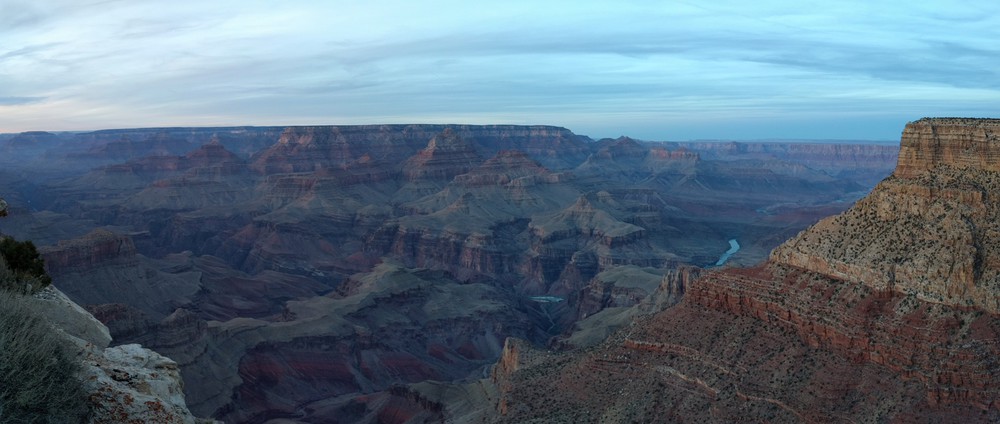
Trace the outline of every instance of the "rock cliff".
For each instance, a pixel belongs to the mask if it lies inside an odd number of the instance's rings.
[[[476,151],[481,157],[491,157],[501,150],[518,149],[550,168],[564,169],[575,165],[584,159],[589,152],[584,143],[586,139],[562,128],[541,126],[486,125],[482,126],[464,125],[374,125],[362,126],[290,127],[284,131],[276,144],[254,156],[252,167],[263,174],[314,171],[324,168],[334,168],[355,162],[365,156],[392,164],[399,164],[427,146],[427,142],[447,129],[451,132],[451,136],[473,141]]]
[[[410,158],[403,164],[403,175],[408,182],[430,179],[449,181],[457,175],[464,174],[482,162],[482,158],[477,154],[472,145],[449,128],[432,138],[426,147]]]
[[[782,245],[771,254],[774,262],[805,268],[836,278],[866,285],[876,290],[889,290],[914,295],[921,300],[955,306],[973,306],[994,313],[1000,312],[1000,229],[1000,203],[996,199],[1000,186],[1000,175],[996,160],[1000,154],[1000,140],[994,132],[1000,128],[1000,120],[924,119],[908,124],[903,134],[897,168],[891,176],[876,186],[870,195],[841,215],[825,219],[806,232]]]
[[[906,126],[896,172],[848,211],[820,222],[774,250],[769,261],[754,267],[710,270],[687,286],[682,303],[650,317],[637,319],[596,348],[553,358],[508,372],[501,387],[503,395],[495,404],[499,422],[522,422],[534,419],[552,422],[668,422],[691,419],[708,422],[751,420],[797,422],[897,421],[902,422],[994,422],[1000,418],[998,365],[1000,324],[996,301],[1000,294],[995,282],[1000,265],[993,257],[1000,234],[995,230],[996,169],[978,157],[996,148],[991,133],[995,120],[923,119]]]
[[[1000,172],[1000,120],[992,119],[940,118],[925,118],[908,124],[904,131],[899,153],[899,161],[894,175],[903,178],[911,178],[943,166],[955,169],[974,172],[983,171]]]
[[[99,424],[107,423],[144,422],[191,424],[211,421],[196,419],[189,411],[185,401],[179,366],[175,362],[157,353],[136,344],[107,347],[111,341],[108,329],[92,316],[56,289],[49,288],[35,295],[34,306],[57,329],[73,342],[77,349],[82,368],[80,377],[88,394],[91,407],[90,423]]]
[[[46,262],[46,267],[54,282],[79,303],[85,305],[121,302],[127,303],[158,319],[168,314],[178,305],[189,303],[191,299],[202,287],[200,276],[192,272],[165,273],[158,270],[154,262],[138,254],[131,237],[102,229],[98,229],[81,237],[62,241],[53,246],[47,246],[39,249]]]
[[[45,258],[47,271],[54,276],[76,272],[84,272],[116,264],[127,265],[137,263],[136,251],[132,238],[102,229],[97,229],[80,238],[60,241],[54,246],[43,248],[41,252]]]
[[[799,143],[777,142],[685,142],[675,145],[697,153],[705,160],[730,160],[739,159],[778,160],[801,164],[813,169],[837,176],[851,176],[866,186],[871,186],[885,177],[885,163],[895,162],[899,152],[899,146],[895,143],[823,143],[809,142]]]

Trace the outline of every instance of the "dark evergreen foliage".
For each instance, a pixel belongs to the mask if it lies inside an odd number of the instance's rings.
[[[38,252],[34,244],[30,241],[18,241],[10,237],[1,237],[0,242],[0,254],[12,273],[14,278],[2,278],[2,289],[23,293],[33,293],[51,284],[51,278],[44,269],[44,260]]]

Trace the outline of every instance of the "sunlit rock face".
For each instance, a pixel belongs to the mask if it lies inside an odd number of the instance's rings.
[[[866,285],[876,290],[890,290],[915,296],[922,300],[956,306],[973,306],[995,313],[1000,312],[1000,211],[997,195],[1000,191],[1000,120],[924,119],[909,124],[904,131],[897,168],[893,174],[877,186],[870,195],[841,215],[826,219],[773,252],[773,261],[816,271],[832,277]]]
[[[911,178],[943,166],[974,173],[978,171],[1000,172],[1000,119],[926,118],[908,124],[903,134],[899,155],[899,160],[895,175],[902,178]]]
[[[666,422],[686,420],[728,422],[745,419],[786,422],[809,421],[994,422],[1000,418],[998,364],[1000,329],[997,247],[997,169],[989,158],[999,141],[992,135],[996,120],[922,119],[905,127],[897,170],[856,205],[839,215],[825,219],[775,249],[768,261],[753,267],[710,270],[688,284],[681,304],[627,326],[592,351],[542,360],[514,370],[500,362],[506,374],[497,385],[501,397],[493,402],[496,422],[524,422],[532,419],[573,422]]]

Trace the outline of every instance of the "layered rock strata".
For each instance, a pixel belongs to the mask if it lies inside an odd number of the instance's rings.
[[[1000,418],[1000,368],[995,359],[1000,353],[1000,320],[995,301],[1000,295],[994,281],[1000,265],[993,257],[1000,234],[995,229],[995,168],[977,157],[995,148],[990,134],[997,120],[924,119],[907,125],[896,172],[846,213],[822,221],[776,249],[768,262],[752,268],[712,270],[688,286],[681,304],[650,317],[638,319],[595,349],[551,358],[510,372],[498,381],[502,397],[495,404],[499,422],[545,421],[550,422],[671,422],[696,417],[709,423],[748,420],[800,422],[892,421],[907,422],[994,422]]]
[[[108,230],[97,229],[80,238],[60,241],[54,246],[43,248],[41,252],[44,256],[47,270],[51,275],[58,275],[89,271],[112,264],[129,265],[137,262],[135,245],[130,237],[114,233]]]
[[[482,162],[482,158],[477,154],[472,145],[449,128],[430,140],[427,146],[409,159],[403,165],[403,176],[408,181],[416,181],[430,179],[448,181],[457,175],[466,173],[474,166]]]
[[[202,287],[199,275],[191,269],[187,272],[165,273],[159,271],[155,263],[137,253],[131,237],[102,229],[97,229],[80,238],[61,241],[55,245],[40,249],[46,263],[46,267],[54,282],[80,304],[91,305],[116,302],[129,304],[158,319],[171,312],[178,305],[189,303]]]
[[[1000,172],[1000,119],[933,118],[925,118],[909,124],[904,131],[895,175],[901,178],[913,178],[941,166],[973,172]]]
[[[457,138],[472,140],[480,156],[487,157],[495,155],[499,150],[512,149],[521,150],[548,167],[563,169],[574,166],[585,158],[589,152],[582,138],[563,128],[545,126],[475,125],[382,125],[370,126],[289,127],[283,132],[275,145],[255,155],[252,160],[254,169],[265,174],[314,171],[325,168],[337,167],[354,162],[366,155],[372,158],[390,163],[400,163],[424,148],[429,140],[448,129]]]
[[[913,295],[924,301],[963,307],[977,307],[993,313],[1000,312],[1000,229],[1000,204],[995,197],[1000,191],[1000,140],[1000,120],[923,119],[908,125],[903,134],[897,170],[873,190],[871,194],[843,214],[823,220],[806,232],[782,245],[771,254],[772,261],[808,269],[832,277],[866,285],[876,290],[888,290]]]

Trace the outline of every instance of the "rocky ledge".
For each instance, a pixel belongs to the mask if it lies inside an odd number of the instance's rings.
[[[107,347],[112,340],[107,328],[91,315],[56,289],[50,287],[35,296],[35,307],[62,333],[76,346],[82,367],[80,376],[91,403],[90,423],[208,423],[214,421],[197,419],[189,411],[185,401],[179,367],[173,360],[136,344]]]

